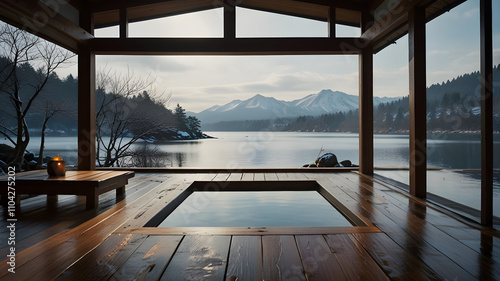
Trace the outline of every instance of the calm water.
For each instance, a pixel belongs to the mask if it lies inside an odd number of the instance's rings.
[[[208,134],[218,138],[189,141],[173,141],[157,144],[155,148],[167,154],[162,163],[167,167],[207,167],[230,168],[265,167],[299,167],[312,162],[322,153],[331,152],[335,153],[340,161],[347,159],[357,164],[359,159],[357,134],[341,133],[286,132],[208,132]],[[467,169],[480,169],[480,134],[437,134],[428,136],[428,166],[436,168]],[[428,171],[428,191],[475,208],[480,207],[480,181],[475,177],[460,173],[445,171]],[[408,135],[400,134],[374,136],[374,162],[376,167],[408,167],[409,158]],[[60,155],[70,164],[76,164],[77,156],[77,137],[50,137],[46,143],[46,155]],[[376,172],[403,182],[408,183],[408,171],[378,171]],[[494,168],[500,168],[500,136],[496,135],[494,146]],[[500,179],[495,182],[494,206],[500,206]],[[36,152],[39,148],[39,138],[34,137],[28,149]],[[495,216],[500,216],[500,207],[495,207]]]
[[[358,135],[346,133],[282,132],[208,132],[208,134],[218,138],[187,141],[171,141],[157,144],[156,148],[166,153],[165,162],[165,167],[203,167],[236,168],[259,167],[299,167],[312,162],[321,154],[329,152],[335,153],[339,160],[350,160],[357,165],[359,157]],[[480,134],[443,134],[429,136],[428,145],[428,166],[433,168],[480,169]],[[409,157],[408,134],[375,135],[374,142],[374,162],[376,167],[408,167]],[[69,164],[76,164],[77,154],[77,142],[76,137],[51,137],[46,141],[45,155],[61,154]],[[34,136],[27,150],[38,152],[40,139]],[[494,147],[494,151],[500,151],[500,136],[496,136]],[[494,162],[495,168],[500,168],[500,157],[495,157]],[[136,147],[143,145],[139,143]]]
[[[165,219],[158,227],[281,227],[324,227],[351,226],[353,225],[316,191],[295,191],[291,192],[281,191],[249,192],[194,192]]]

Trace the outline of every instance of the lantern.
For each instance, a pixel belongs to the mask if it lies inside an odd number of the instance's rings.
[[[62,157],[54,157],[48,162],[47,167],[47,171],[50,176],[64,176],[66,171],[66,167],[65,163],[62,159]]]

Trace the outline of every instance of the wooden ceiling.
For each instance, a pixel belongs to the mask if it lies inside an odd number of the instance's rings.
[[[121,3],[117,6],[110,3],[115,1],[88,0],[87,2],[92,12],[94,12],[94,21],[96,28],[117,25],[119,22],[119,8],[126,8],[129,20],[129,22],[134,22],[163,17],[217,8],[223,7],[224,4],[222,0],[182,0],[160,1],[156,0],[142,1],[125,1],[125,4]],[[329,1],[318,1],[270,0],[236,0],[230,1],[240,7],[294,16],[323,21],[328,21],[330,17],[329,12],[330,5],[335,2]],[[357,0],[343,1],[335,1],[336,11],[336,22],[353,26],[360,26],[360,13],[363,2]]]
[[[9,23],[28,30],[42,37],[74,51],[92,41],[93,36],[78,25],[78,15],[90,13],[94,15],[94,24],[96,28],[111,26],[119,24],[119,10],[126,10],[129,23],[223,7],[225,2],[240,7],[300,17],[322,21],[329,21],[334,18],[335,23],[358,27],[361,27],[362,15],[374,25],[364,29],[360,39],[364,41],[363,46],[372,46],[375,52],[384,48],[408,32],[408,11],[417,5],[426,7],[427,22],[465,1],[466,0],[65,0],[71,5],[61,4],[71,7],[72,14],[63,14],[69,9],[53,9],[49,3],[65,3],[64,1],[30,0],[2,0],[0,4],[0,19]],[[40,12],[51,15],[42,19],[47,21],[40,25]],[[336,15],[332,18],[329,12],[334,9]]]

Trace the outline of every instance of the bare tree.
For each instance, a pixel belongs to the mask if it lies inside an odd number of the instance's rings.
[[[34,102],[42,93],[44,88],[56,69],[71,58],[74,54],[55,45],[39,38],[29,33],[6,24],[0,24],[0,55],[2,58],[2,66],[0,66],[0,95],[6,96],[11,106],[7,110],[5,106],[2,110],[13,122],[13,126],[9,126],[7,120],[0,125],[0,133],[12,143],[15,149],[9,163],[20,170],[24,159],[24,154],[30,140],[30,133],[26,118],[32,107]],[[22,69],[27,67],[27,63],[37,68],[37,81],[26,81],[19,73]],[[21,89],[28,88],[30,93],[28,96],[21,96]]]
[[[49,99],[43,99],[43,101],[39,103],[37,107],[39,107],[42,111],[44,113],[41,134],[41,139],[40,144],[39,155],[37,163],[37,168],[41,168],[43,163],[44,150],[45,146],[45,135],[47,127],[48,121],[54,117],[61,116],[71,116],[73,113],[70,106],[69,107],[68,102],[62,101],[57,101]]]
[[[148,137],[171,126],[172,121],[164,114],[170,112],[164,107],[171,95],[161,101],[153,88],[154,79],[149,76],[145,78],[135,78],[132,72],[128,71],[125,75],[121,75],[107,71],[99,71],[97,75],[96,108],[96,116],[97,160],[99,166],[109,167],[116,165],[120,165],[119,159],[131,156],[130,147],[137,141]]]

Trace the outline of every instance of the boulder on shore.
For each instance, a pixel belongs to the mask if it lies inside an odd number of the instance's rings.
[[[358,167],[357,165],[353,165],[351,161],[349,160],[344,160],[339,163],[337,158],[335,154],[331,153],[326,153],[316,159],[314,163],[305,165],[302,167]]]
[[[316,167],[334,167],[338,166],[339,163],[335,154],[331,153],[326,153],[316,159],[315,163]]]

